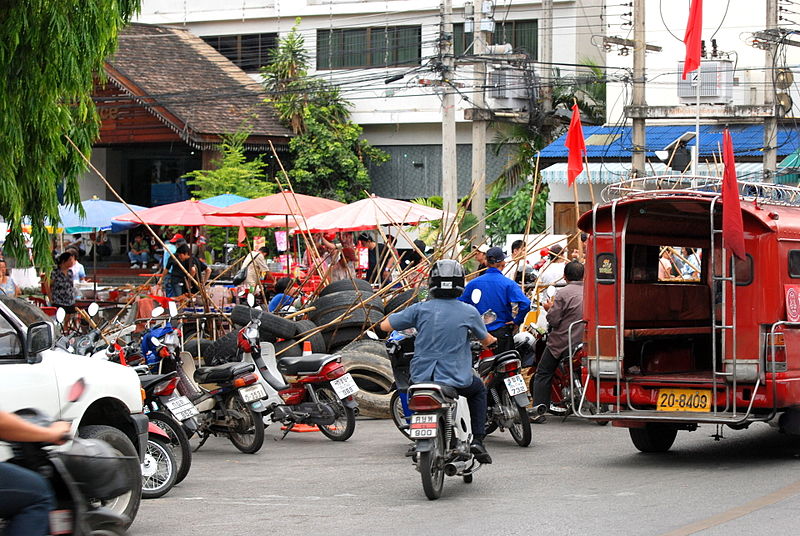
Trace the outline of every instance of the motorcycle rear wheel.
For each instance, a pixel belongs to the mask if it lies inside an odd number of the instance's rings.
[[[445,450],[444,439],[444,429],[441,419],[437,425],[437,436],[431,440],[434,442],[432,449],[428,451],[419,453],[419,458],[418,467],[421,474],[423,489],[427,498],[430,500],[438,499],[441,495],[443,487],[444,477],[444,472],[443,463]]]
[[[335,392],[330,386],[321,387],[316,390],[317,396],[321,404],[329,404],[333,409],[337,417],[333,424],[329,425],[319,425],[320,432],[333,441],[344,441],[350,438],[354,432],[356,422],[354,409],[345,406]]]
[[[406,438],[410,437],[409,419],[405,415],[399,390],[395,390],[390,400],[390,411],[394,424],[398,429]]]
[[[518,406],[511,397],[507,390],[503,390],[501,396],[501,403],[506,409],[509,415],[513,415],[513,422],[509,427],[509,431],[517,444],[522,447],[529,447],[532,437],[530,420],[528,417],[526,408]]]
[[[260,415],[254,411],[248,406],[233,392],[224,401],[227,410],[237,415],[235,427],[229,430],[227,434],[229,439],[234,446],[243,453],[252,454],[258,452],[263,445],[265,435],[263,421]]]
[[[177,468],[175,485],[182,482],[188,474],[192,461],[192,454],[189,440],[180,423],[174,417],[164,412],[158,411],[154,411],[147,414],[150,421],[160,427],[170,438],[169,445],[173,452]]]
[[[165,439],[151,436],[148,440],[145,456],[145,460],[142,465],[142,497],[147,499],[160,497],[164,495],[174,486],[176,478],[176,464],[171,448]]]

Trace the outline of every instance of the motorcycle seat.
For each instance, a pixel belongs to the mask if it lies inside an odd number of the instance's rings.
[[[339,359],[339,355],[325,354],[310,354],[301,356],[282,357],[278,359],[277,364],[278,370],[285,375],[300,375],[317,373],[328,363]]]
[[[429,389],[436,390],[442,393],[442,395],[450,401],[455,401],[459,396],[457,389],[448,385],[437,383],[418,383],[412,385],[409,390],[410,394],[413,396],[416,392]]]
[[[520,354],[515,350],[508,350],[496,356],[495,357],[495,364],[499,365],[500,364],[512,359],[520,360]]]
[[[174,371],[166,374],[148,374],[140,375],[139,378],[142,388],[147,391],[154,386],[159,383],[165,380],[170,379],[176,376],[177,372]]]
[[[234,379],[234,377],[254,371],[255,367],[252,363],[234,362],[230,362],[221,365],[206,367],[200,367],[194,373],[194,379],[198,384],[213,383],[219,383],[228,382]]]

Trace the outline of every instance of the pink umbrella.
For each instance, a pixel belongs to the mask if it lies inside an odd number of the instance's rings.
[[[246,227],[257,227],[262,228],[271,226],[265,221],[253,217],[224,217],[212,215],[219,208],[194,200],[188,200],[180,202],[154,207],[123,216],[115,217],[116,221],[140,223],[143,221],[149,225],[180,226],[238,227],[242,225]]]
[[[220,216],[255,216],[278,215],[289,216],[294,215],[308,217],[343,206],[343,203],[333,200],[285,191],[279,193],[238,203],[222,209],[216,209],[214,214]]]
[[[400,200],[372,196],[347,205],[307,218],[305,225],[301,224],[300,229],[310,232],[333,231],[357,231],[377,228],[377,226],[417,224],[426,221],[441,220],[444,214],[442,210]]]

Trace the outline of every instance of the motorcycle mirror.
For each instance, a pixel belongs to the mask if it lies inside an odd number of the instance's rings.
[[[480,301],[482,296],[482,292],[479,288],[475,288],[471,293],[470,297],[473,304],[478,304]]]
[[[174,301],[170,301],[168,304],[169,313],[170,317],[174,317],[178,315],[178,310],[177,305]]]
[[[87,312],[90,317],[92,317],[96,316],[99,311],[99,306],[96,302],[92,302],[87,308]]]
[[[78,401],[84,393],[86,388],[86,384],[84,378],[79,378],[70,388],[68,392],[67,398],[68,402],[73,403]]]
[[[497,320],[497,314],[492,310],[490,309],[485,312],[484,312],[482,316],[484,324],[490,324]]]
[[[159,307],[154,308],[151,313],[151,317],[154,318],[158,317],[164,314],[164,308],[159,306]]]
[[[63,324],[64,321],[66,316],[66,312],[63,308],[59,307],[56,312],[56,319],[59,324]]]
[[[370,339],[375,340],[379,340],[379,338],[376,333],[371,330],[367,330],[365,333],[366,336]]]
[[[251,292],[249,295],[248,293],[246,300],[249,307],[254,307],[255,303],[255,298],[253,294]]]
[[[161,344],[160,340],[156,337],[154,336],[150,338],[150,340],[151,344],[155,347],[159,347]]]

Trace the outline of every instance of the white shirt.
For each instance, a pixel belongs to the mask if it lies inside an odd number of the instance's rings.
[[[538,285],[540,288],[544,288],[543,294],[548,299],[552,298],[555,294],[557,288],[553,285],[560,284],[566,284],[563,278],[565,265],[567,263],[561,262],[552,262],[539,273],[537,280]]]

